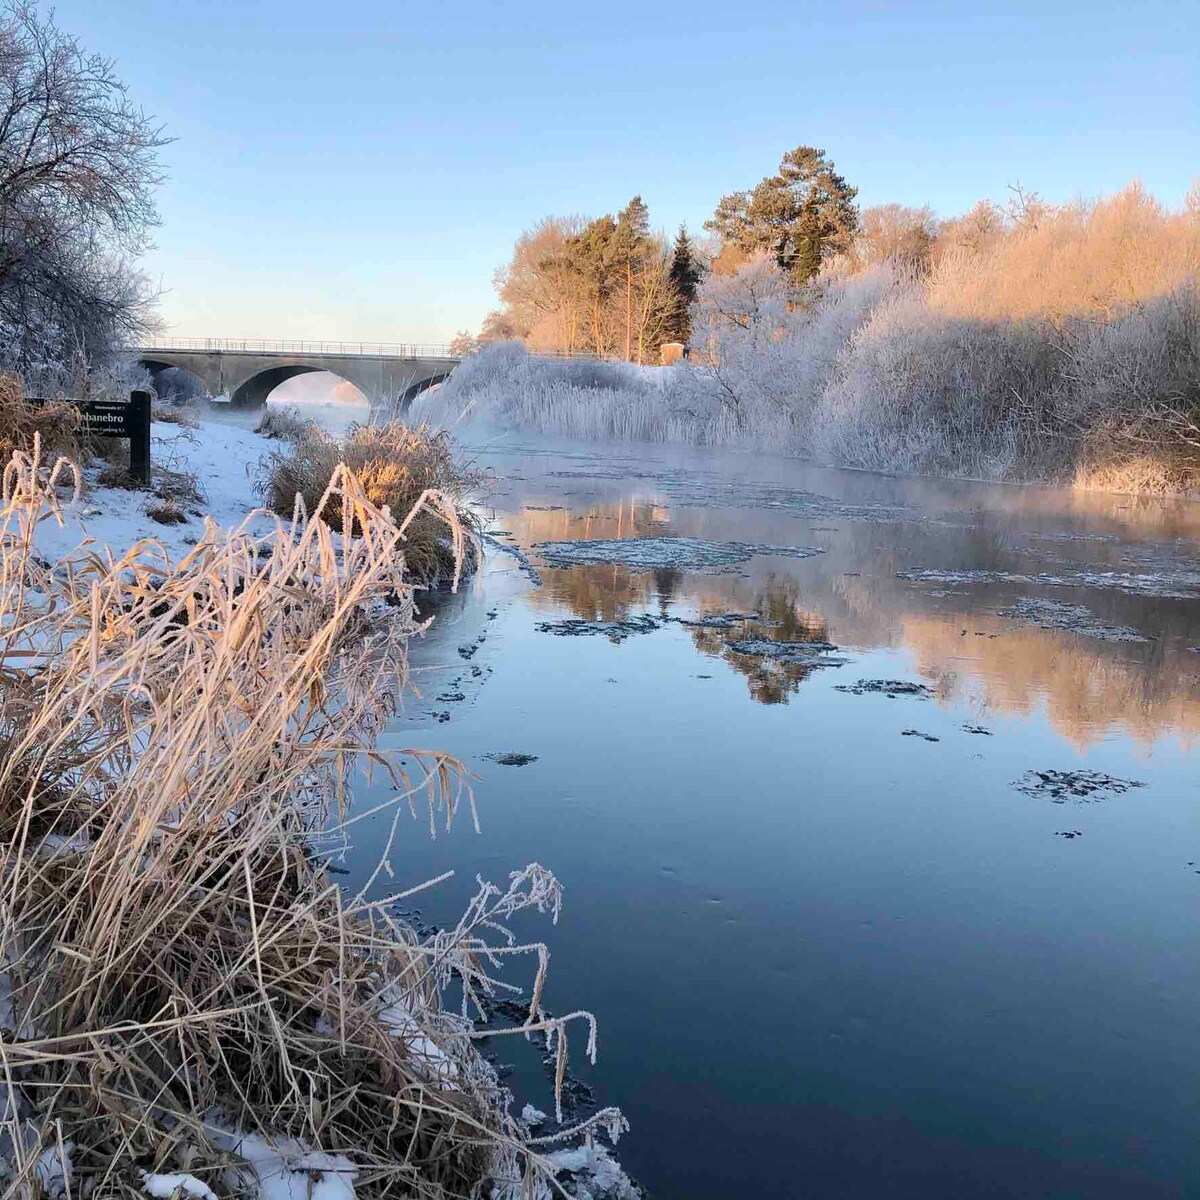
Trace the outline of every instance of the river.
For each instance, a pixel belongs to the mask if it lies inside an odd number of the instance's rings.
[[[1200,506],[824,470],[782,459],[641,448],[550,447],[512,439],[474,448],[497,478],[486,514],[498,546],[520,548],[541,575],[540,587],[509,550],[490,547],[482,573],[457,596],[438,602],[434,625],[414,651],[419,698],[389,728],[386,745],[444,747],[476,771],[481,833],[466,818],[431,842],[421,821],[405,826],[391,863],[404,883],[455,868],[456,878],[421,900],[423,922],[449,921],[481,875],[495,880],[535,859],[553,869],[566,887],[562,920],[522,923],[521,936],[544,937],[552,950],[547,1007],[592,1009],[600,1021],[599,1064],[587,1069],[578,1032],[571,1061],[602,1102],[620,1105],[633,1127],[617,1151],[626,1168],[657,1198],[1082,1198],[1194,1196],[1200,1174],[1200,817],[1195,747],[1200,727]],[[379,858],[384,826],[373,819],[358,828],[345,862],[359,879]],[[509,1078],[520,1099],[551,1110],[550,1086],[532,1059]],[[378,782],[359,789],[364,807],[384,795]],[[523,766],[495,762],[510,753],[536,757]]]

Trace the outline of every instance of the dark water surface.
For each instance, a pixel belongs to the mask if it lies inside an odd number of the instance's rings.
[[[534,859],[552,868],[566,887],[562,920],[520,926],[551,945],[550,1009],[591,1008],[600,1020],[600,1062],[582,1073],[604,1102],[621,1105],[633,1127],[618,1149],[625,1167],[658,1198],[1140,1198],[1200,1196],[1200,819],[1195,745],[1200,728],[1200,508],[819,470],[784,460],[631,450],[558,452],[512,446],[479,453],[498,474],[492,527],[541,562],[536,543],[680,536],[741,545],[732,564],[684,569],[651,542],[650,569],[608,563],[541,569],[537,588],[509,554],[490,551],[483,575],[445,606],[415,654],[422,695],[388,733],[388,745],[444,747],[476,770],[482,834],[464,819],[434,843],[408,824],[390,861],[405,883],[454,867],[457,878],[422,900],[424,920],[450,920],[480,875],[497,880]],[[1074,795],[1026,773],[1083,769],[1144,786]],[[383,826],[368,822],[347,860],[359,876],[380,854]],[[923,683],[929,697],[846,690],[862,679]],[[550,1086],[535,1070],[516,1073],[521,1098],[551,1110]],[[557,621],[618,622],[649,615],[634,628],[564,637]],[[678,622],[734,612],[760,616],[714,628]],[[747,553],[745,546],[823,548],[816,557]],[[780,660],[760,643],[829,643]],[[486,757],[510,751],[538,756],[526,767],[500,766]]]

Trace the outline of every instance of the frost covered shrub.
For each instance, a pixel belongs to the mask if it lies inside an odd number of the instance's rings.
[[[949,318],[930,309],[922,288],[912,287],[881,306],[849,342],[813,418],[813,452],[821,461],[878,470],[1001,478],[1014,472],[1022,459],[1023,442],[1032,427],[1026,419],[1028,406],[1048,391],[1055,378],[1056,356],[1035,327],[1025,323],[998,323]]]
[[[1081,323],[1064,331],[1063,349],[1067,364],[1054,400],[1054,418],[1063,427],[1077,432],[1083,443],[1074,478],[1079,486],[1163,494],[1200,484],[1200,283],[1194,280],[1107,323]]]
[[[265,438],[287,441],[296,441],[303,437],[312,422],[301,417],[298,411],[293,407],[266,404],[254,431]]]
[[[20,381],[12,375],[0,374],[0,461],[7,461],[15,451],[32,452],[36,436],[47,452],[74,458],[82,458],[83,440],[79,410],[63,401],[49,401],[38,406],[26,403]]]
[[[809,415],[831,374],[842,345],[879,302],[908,277],[902,269],[888,264],[856,276],[830,278],[809,291],[800,307],[793,303],[789,283],[766,256],[753,258],[732,276],[711,276],[700,292],[693,318],[693,357],[670,368],[641,367],[623,362],[544,358],[527,353],[519,343],[498,343],[465,361],[443,386],[415,400],[411,417],[450,429],[461,421],[478,422],[499,430],[521,430],[570,438],[805,448]]]
[[[812,447],[814,415],[847,342],[881,302],[911,283],[911,270],[889,262],[857,275],[832,275],[810,286],[797,298],[772,260],[756,257],[731,276],[710,276],[699,293],[694,327],[701,358],[679,385],[690,384],[693,391],[708,389],[715,403],[728,412],[734,436],[709,439],[788,447],[807,453]]]
[[[413,403],[410,419],[449,429],[463,421],[476,422],[498,430],[519,430],[573,438],[656,441],[689,440],[685,419],[672,413],[663,399],[671,369],[639,367],[633,364],[585,359],[544,358],[529,354],[519,342],[496,343],[464,361],[441,387],[419,396]]]

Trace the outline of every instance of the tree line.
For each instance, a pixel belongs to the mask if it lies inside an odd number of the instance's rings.
[[[888,260],[902,262],[921,274],[947,250],[978,251],[1008,229],[1033,225],[1049,210],[1036,194],[1016,189],[1007,210],[983,200],[962,217],[938,221],[930,208],[888,204],[859,209],[856,192],[823,149],[801,145],[783,155],[777,170],[750,188],[721,197],[702,237],[695,240],[682,226],[673,242],[650,228],[648,208],[638,195],[613,218],[547,217],[519,236],[510,261],[493,276],[501,306],[487,315],[478,338],[461,333],[455,343],[461,352],[495,340],[522,340],[531,350],[586,353],[637,362],[658,362],[662,343],[690,341],[697,289],[708,276],[733,276],[753,259],[773,260],[797,303],[803,304],[804,289],[824,272],[856,273]]]
[[[651,230],[648,207],[638,195],[616,214],[589,220],[578,217],[547,217],[519,237],[510,262],[493,277],[502,306],[487,315],[478,342],[519,339],[535,350],[584,353],[636,362],[658,362],[662,343],[688,341],[697,289],[708,270],[730,273],[754,252],[769,251],[798,283],[817,273],[827,255],[846,249],[859,227],[854,188],[848,186],[821,150],[801,146],[783,157],[779,171],[750,190],[723,196],[706,228],[716,235],[718,247],[700,246],[682,226],[673,240]],[[468,350],[476,340],[462,334],[457,346]]]
[[[673,242],[650,228],[649,210],[639,195],[618,212],[591,220],[575,217],[548,217],[519,237],[511,261],[496,273],[495,284],[503,306],[486,317],[480,341],[520,339],[538,350],[586,353],[638,362],[657,361],[662,343],[687,340],[689,313],[701,275],[701,265],[687,230],[681,227]]]

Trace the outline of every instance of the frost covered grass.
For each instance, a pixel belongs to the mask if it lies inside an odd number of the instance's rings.
[[[975,243],[939,246],[929,272],[890,259],[861,270],[840,261],[797,294],[768,257],[751,259],[733,275],[710,274],[693,309],[693,350],[685,364],[655,371],[611,363],[555,362],[528,356],[514,343],[491,347],[465,362],[438,391],[413,405],[416,417],[450,428],[459,422],[578,438],[722,445],[796,454],[826,464],[885,471],[1017,480],[1044,479],[1114,490],[1163,493],[1200,487],[1200,201],[1170,213],[1135,185],[1106,200],[1057,208],[1035,207]]]
[[[422,583],[457,577],[460,570],[474,568],[478,554],[474,538],[477,522],[468,504],[485,477],[458,461],[448,434],[393,421],[382,424],[352,425],[344,437],[337,437],[313,423],[297,432],[288,424],[282,448],[271,450],[260,470],[259,489],[269,508],[283,516],[299,516],[320,511],[332,526],[350,533],[357,530],[351,510],[322,507],[320,502],[337,473],[348,466],[373,506],[394,514],[410,514],[404,522],[405,557],[409,569]],[[438,496],[438,506],[417,503],[427,493]],[[454,519],[448,524],[439,508],[447,505]],[[447,528],[454,530],[454,539],[447,538]]]
[[[367,899],[377,878],[393,877],[398,820],[408,810],[448,823],[472,799],[459,764],[433,749],[380,753],[373,744],[406,685],[406,642],[418,630],[402,520],[375,504],[353,474],[341,466],[309,513],[291,521],[254,514],[229,531],[207,522],[202,539],[179,561],[152,539],[120,552],[93,545],[51,564],[38,552],[41,531],[61,518],[63,485],[78,495],[80,472],[64,459],[47,470],[36,444],[5,467],[0,529],[0,1171],[5,1196],[415,1196],[548,1196],[559,1165],[508,1112],[508,1096],[475,1046],[481,997],[508,987],[494,975],[509,957],[537,964],[528,1020],[512,1032],[545,1037],[565,1072],[566,1024],[587,1014],[550,1019],[539,1008],[547,951],[507,937],[503,925],[523,908],[557,913],[561,892],[552,874],[533,863],[500,887],[483,884],[457,926],[423,939],[392,913],[393,904],[430,884],[398,885],[390,896]],[[357,820],[347,806],[351,773],[365,763],[391,779],[392,836],[377,873],[357,894],[344,894],[324,865]],[[428,492],[415,505],[453,527],[454,504]],[[324,518],[334,510],[359,533],[340,539]],[[459,1014],[442,1006],[452,981],[464,1000]],[[619,1115],[607,1110],[593,1122],[620,1127]]]
[[[308,430],[312,423],[302,417],[296,408],[266,404],[254,431],[266,438],[277,439],[290,442],[300,440]]]
[[[478,422],[497,429],[531,431],[570,438],[661,442],[691,440],[694,425],[688,412],[672,410],[665,385],[673,369],[642,368],[634,364],[586,359],[538,358],[527,353],[519,342],[500,343],[466,359],[440,387],[423,392],[413,403],[410,418],[423,425],[450,429],[462,422]]]
[[[64,401],[51,401],[37,406],[25,402],[21,381],[12,375],[0,374],[0,461],[7,462],[15,450],[31,452],[36,436],[47,451],[78,459],[84,451],[84,440],[81,430],[81,417],[78,410]]]

